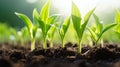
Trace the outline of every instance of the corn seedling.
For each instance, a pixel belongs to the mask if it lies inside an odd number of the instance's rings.
[[[24,14],[15,12],[15,13],[19,18],[23,20],[29,32],[31,39],[31,50],[34,50],[35,48],[35,38],[38,26],[37,28],[37,24],[35,27],[32,22],[30,19],[28,19],[30,18],[25,15]],[[33,19],[35,20],[39,17],[38,16],[36,13],[36,9],[34,9],[33,12]],[[37,23],[38,22],[34,21],[35,22]]]
[[[62,47],[63,49],[65,45],[64,44],[64,40],[65,36],[70,24],[70,17],[68,17],[64,22],[61,27],[60,26],[59,32],[61,39],[62,43]]]
[[[73,25],[79,39],[78,50],[79,53],[81,53],[81,42],[84,32],[86,28],[86,26],[88,23],[89,19],[93,12],[94,12],[95,8],[91,10],[85,15],[84,19],[84,23],[82,25],[82,20],[79,9],[78,8],[75,4],[76,3],[72,2],[72,19]]]
[[[54,24],[50,29],[48,33],[48,37],[50,42],[50,46],[52,49],[53,45],[53,40],[56,28]]]
[[[19,31],[17,33],[17,38],[21,45],[22,46],[24,46],[25,42],[26,42],[30,39],[29,38],[28,34],[29,35],[28,29],[25,27],[23,28]]]
[[[57,17],[56,15],[50,16],[49,18],[49,12],[50,4],[50,0],[48,0],[41,10],[40,15],[38,21],[40,28],[41,28],[44,40],[43,47],[45,50],[47,47],[46,42],[46,38],[49,30],[54,23]]]
[[[116,25],[116,24],[113,23],[113,24],[108,25],[104,27],[100,20],[99,21],[98,15],[97,17],[94,13],[93,15],[96,23],[94,27],[93,25],[90,29],[89,27],[88,29],[91,35],[91,37],[95,43],[95,45],[98,45],[99,40],[101,40],[101,47],[103,47],[103,44],[102,41],[103,43],[102,38],[103,40],[102,36],[104,33]]]

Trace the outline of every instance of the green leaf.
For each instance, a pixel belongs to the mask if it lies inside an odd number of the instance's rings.
[[[99,40],[104,33],[113,27],[117,25],[118,24],[111,24],[107,26],[103,29],[98,38],[97,41],[99,41]]]
[[[81,32],[80,27],[82,18],[81,20],[81,17],[80,12],[78,8],[75,4],[76,3],[72,2],[72,19],[73,25],[77,33],[78,37],[80,37]]]
[[[120,33],[120,24],[117,24],[116,28],[116,32]]]
[[[33,25],[31,21],[26,15],[19,13],[15,12],[15,13],[19,18],[23,20],[29,31],[31,34],[31,31],[33,27]]]
[[[100,34],[101,30],[102,32],[103,25],[104,24],[100,23],[100,21],[97,15],[93,13],[94,18],[96,22],[97,34]]]
[[[54,16],[50,16],[47,21],[47,24],[53,24],[54,22],[58,17],[57,15],[52,15]]]
[[[70,17],[69,17],[65,19],[64,23],[63,23],[61,28],[60,29],[59,34],[60,32],[61,39],[64,39],[66,33],[69,27],[70,23]]]
[[[70,24],[70,17],[68,17],[64,22],[62,26],[62,28],[65,35],[67,31]]]
[[[63,29],[61,29],[63,28],[59,29],[59,33],[62,40],[64,39],[64,34],[65,36]]]
[[[90,29],[92,29],[92,32],[93,30],[96,34],[96,27],[94,23],[93,23]]]
[[[72,4],[72,15],[77,17],[78,18],[80,19],[75,19],[80,22],[81,18],[81,15],[79,9],[73,1]]]
[[[115,32],[120,39],[120,32],[115,31]]]
[[[33,34],[33,38],[35,38],[38,27],[36,26],[33,27],[33,33],[32,31]]]
[[[115,21],[117,24],[116,28],[116,32],[120,33],[120,12],[117,8],[116,10],[116,14]]]
[[[94,41],[96,41],[98,38],[94,31],[92,29],[88,28],[88,30],[90,33]]]
[[[115,21],[117,24],[120,24],[120,12],[117,8],[116,10],[116,14]]]
[[[55,15],[50,17],[49,17],[46,24],[46,30],[47,32],[50,28],[52,24],[53,25],[54,24],[56,19],[57,19],[57,16]]]
[[[56,28],[55,26],[51,26],[50,31],[49,29],[48,37],[52,40],[53,39]]]
[[[48,0],[41,10],[40,15],[40,17],[42,21],[46,22],[46,21],[49,16],[50,3],[50,0]]]
[[[84,31],[86,27],[86,26],[88,23],[90,17],[93,13],[95,9],[95,8],[91,10],[85,15],[84,19],[84,23],[82,25],[82,35]]]
[[[117,25],[118,24],[111,24],[107,26],[103,29],[102,33],[106,32],[108,30],[113,27]]]
[[[36,25],[40,25],[38,24],[39,14],[36,8],[33,10],[33,20],[35,24]]]
[[[41,29],[43,34],[45,34],[45,23],[40,19],[38,19],[39,25]]]

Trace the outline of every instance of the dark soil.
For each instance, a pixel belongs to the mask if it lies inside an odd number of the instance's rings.
[[[77,53],[77,45],[74,45],[70,43],[68,43],[65,48],[58,47],[50,48],[46,49],[46,50],[40,47],[35,49],[35,50],[31,52],[29,48],[26,48],[18,46],[13,46],[5,45],[0,47],[0,67],[120,67],[120,47],[119,47],[116,45],[105,45],[107,46],[100,48],[102,47],[84,47],[82,48],[82,52],[81,54]]]

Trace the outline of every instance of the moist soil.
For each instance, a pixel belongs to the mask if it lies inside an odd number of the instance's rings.
[[[50,48],[48,47],[46,50],[40,47],[36,48],[34,51],[30,51],[30,48],[26,48],[18,46],[12,46],[8,45],[0,46],[0,67],[120,67],[120,47],[116,46],[118,45],[112,44],[106,45],[103,47],[88,47],[90,46],[84,47],[82,48],[82,52],[81,54],[77,53],[77,45],[74,45],[70,43],[69,43],[67,44],[66,44],[65,48],[58,47]]]

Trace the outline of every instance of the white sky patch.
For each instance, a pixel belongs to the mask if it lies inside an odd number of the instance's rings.
[[[59,10],[59,12],[65,15],[70,15],[71,11],[71,6],[72,0],[52,0],[52,3],[54,6],[55,7]],[[85,13],[91,9],[95,7],[98,1],[96,0],[91,0],[93,1],[89,0],[73,0],[78,7],[82,15],[84,15],[84,13]]]
[[[103,13],[101,14],[106,13],[107,13],[114,10],[116,8],[120,8],[120,0],[73,0],[75,3],[78,7],[82,16],[84,16],[86,13],[87,12],[95,7],[96,7],[96,11],[95,12],[100,14]],[[63,14],[68,15],[71,13],[71,2],[72,0],[52,0],[52,3],[54,6],[55,7],[59,10],[59,12]]]
[[[120,0],[100,0],[98,5],[97,8],[97,12],[99,12],[99,14],[102,13],[110,13],[111,11],[115,11],[115,8],[120,8]]]
[[[59,9],[60,14],[69,15],[70,15],[71,11],[71,2],[72,4],[71,0],[50,0],[52,1],[52,5],[56,8],[57,8],[58,11]]]
[[[34,3],[38,1],[39,0],[25,0],[29,3]]]
[[[75,3],[79,9],[82,16],[84,16],[86,13],[87,12],[90,10],[91,10],[97,6],[98,2],[98,0],[74,0]]]

